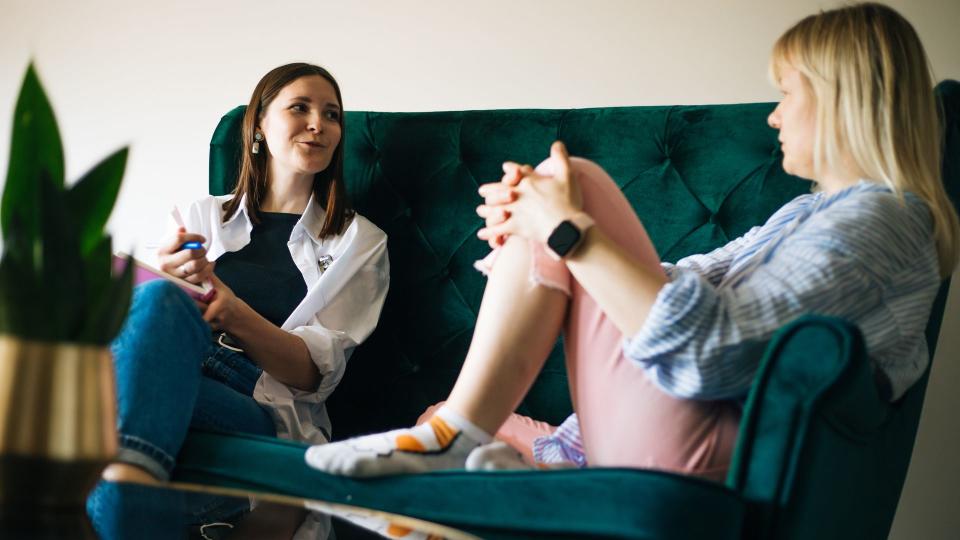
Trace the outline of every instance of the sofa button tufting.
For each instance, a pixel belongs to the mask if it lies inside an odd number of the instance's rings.
[[[449,268],[450,267],[444,267],[439,271],[438,275],[438,279],[441,280],[446,280],[450,278],[451,272]]]

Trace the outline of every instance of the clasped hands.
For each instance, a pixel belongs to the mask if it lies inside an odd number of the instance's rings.
[[[183,244],[189,242],[205,243],[206,239],[202,235],[186,232],[186,228],[180,227],[175,234],[158,249],[158,254],[161,270],[174,276],[198,285],[208,282],[214,287],[196,303],[205,320],[213,330],[227,330],[246,306],[213,272],[214,264],[206,258],[207,250],[203,247],[196,249],[179,249]]]
[[[477,214],[485,220],[485,226],[478,231],[477,237],[487,241],[492,248],[502,246],[508,237],[512,235],[544,243],[556,226],[582,210],[582,199],[578,183],[571,177],[570,160],[565,145],[558,140],[552,144],[548,162],[536,170],[529,166],[507,161],[503,165],[504,174],[501,181],[482,185],[478,191],[485,203],[477,207]]]

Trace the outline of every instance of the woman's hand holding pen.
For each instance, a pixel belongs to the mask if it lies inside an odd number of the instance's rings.
[[[202,235],[190,233],[181,225],[173,237],[167,241],[158,250],[161,270],[195,284],[206,284],[210,287],[207,293],[196,302],[205,320],[213,330],[229,332],[244,317],[255,313],[243,300],[239,299],[229,287],[216,277],[213,271],[214,264],[206,259],[207,250],[202,246],[206,240]]]
[[[478,193],[485,198],[484,204],[477,208],[477,213],[485,219],[485,227],[478,232],[478,237],[487,241],[494,248],[503,244],[508,236],[513,235],[544,242],[556,226],[562,221],[569,218],[583,207],[578,184],[571,176],[568,154],[563,143],[558,141],[552,145],[550,165],[553,174],[540,174],[528,165],[507,162],[503,164],[504,175],[500,182],[482,185]]]
[[[201,245],[207,240],[199,234],[187,233],[185,228],[181,227],[173,237],[158,249],[158,254],[161,270],[192,283],[201,284],[213,277],[213,265],[206,258],[207,250]]]

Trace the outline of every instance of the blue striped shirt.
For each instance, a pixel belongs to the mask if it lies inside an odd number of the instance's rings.
[[[940,281],[937,254],[932,233],[932,220],[926,204],[909,192],[901,199],[882,185],[864,180],[839,192],[802,195],[778,210],[766,223],[708,254],[687,257],[674,264],[662,263],[670,281],[661,289],[641,330],[623,341],[624,356],[642,366],[649,378],[670,395],[694,399],[727,399],[744,397],[751,385],[766,345],[778,328],[807,313],[842,317],[858,325],[864,336],[869,356],[889,380],[893,400],[900,397],[923,374],[929,361],[924,331]],[[547,463],[560,460],[584,463],[570,458],[572,440],[581,448],[576,417],[566,420],[554,436],[542,438],[535,443],[535,456]]]

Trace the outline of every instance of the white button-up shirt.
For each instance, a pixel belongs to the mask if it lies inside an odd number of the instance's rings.
[[[322,377],[319,387],[311,391],[300,390],[281,383],[265,371],[257,382],[253,397],[272,412],[279,437],[318,444],[326,443],[332,427],[324,405],[344,374],[347,360],[355,347],[370,335],[376,326],[388,290],[389,272],[385,233],[368,220],[356,213],[342,234],[321,240],[318,235],[326,212],[310,198],[306,210],[293,229],[287,245],[293,260],[307,284],[307,293],[281,327],[304,341]],[[225,253],[238,251],[249,243],[253,225],[247,214],[245,200],[241,200],[240,208],[226,223],[222,222],[222,204],[233,196],[209,197],[193,202],[184,218],[187,231],[205,236],[208,259],[213,261]],[[323,256],[332,257],[332,262],[325,271],[320,267]]]

